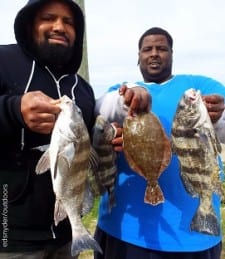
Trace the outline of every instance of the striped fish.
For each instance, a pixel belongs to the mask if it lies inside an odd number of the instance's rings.
[[[218,162],[218,156],[221,151],[221,147],[216,135],[205,105],[201,97],[200,91],[191,88],[186,91],[179,102],[172,126],[172,149],[177,155],[180,162],[181,178],[188,193],[193,197],[198,197],[200,203],[190,225],[191,230],[212,235],[220,235],[220,223],[214,211],[212,204],[212,193],[222,194],[222,187],[219,176],[220,168]]]
[[[85,213],[83,210],[89,211],[91,207],[88,192],[88,171],[90,166],[89,163],[91,148],[89,136],[86,126],[85,126],[81,112],[79,108],[71,99],[66,96],[63,96],[59,105],[61,109],[55,124],[52,134],[49,148],[40,159],[36,167],[36,173],[39,174],[43,173],[50,169],[52,178],[53,188],[56,197],[54,217],[55,225],[68,216],[71,225],[72,233],[72,239],[71,252],[72,256],[77,256],[82,250],[91,249],[101,252],[101,248],[95,240],[89,233],[84,226],[81,220],[81,216]]]
[[[105,120],[102,115],[98,115],[96,119],[95,124],[93,128],[93,147],[97,153],[99,158],[99,166],[95,173],[96,179],[97,184],[98,182],[99,190],[100,194],[102,194],[106,191],[109,197],[109,212],[116,203],[114,193],[114,189],[117,172],[116,160],[117,156],[115,151],[113,150],[112,141],[115,136],[116,131],[112,124]]]

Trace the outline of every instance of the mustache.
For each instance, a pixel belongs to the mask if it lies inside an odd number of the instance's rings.
[[[69,45],[70,41],[65,32],[54,32],[54,33],[52,32],[50,33],[45,33],[45,38],[46,40],[50,38],[55,38],[59,37],[64,39]]]

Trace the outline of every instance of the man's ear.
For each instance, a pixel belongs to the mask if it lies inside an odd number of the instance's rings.
[[[138,57],[138,60],[137,65],[141,64],[140,63],[140,59]]]

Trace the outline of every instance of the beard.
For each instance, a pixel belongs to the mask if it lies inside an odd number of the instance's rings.
[[[63,67],[67,66],[71,59],[73,54],[73,49],[74,48],[65,46],[58,44],[50,44],[47,42],[43,42],[45,43],[38,44],[34,44],[33,48],[34,52],[37,57],[42,63],[48,67],[53,69],[56,70],[62,69]]]

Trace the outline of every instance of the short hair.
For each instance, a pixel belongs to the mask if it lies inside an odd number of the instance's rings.
[[[149,29],[143,33],[139,40],[138,45],[139,50],[141,49],[144,38],[149,35],[157,35],[155,34],[164,35],[167,39],[168,43],[172,50],[173,46],[173,40],[170,34],[165,30],[159,27],[153,27]]]

